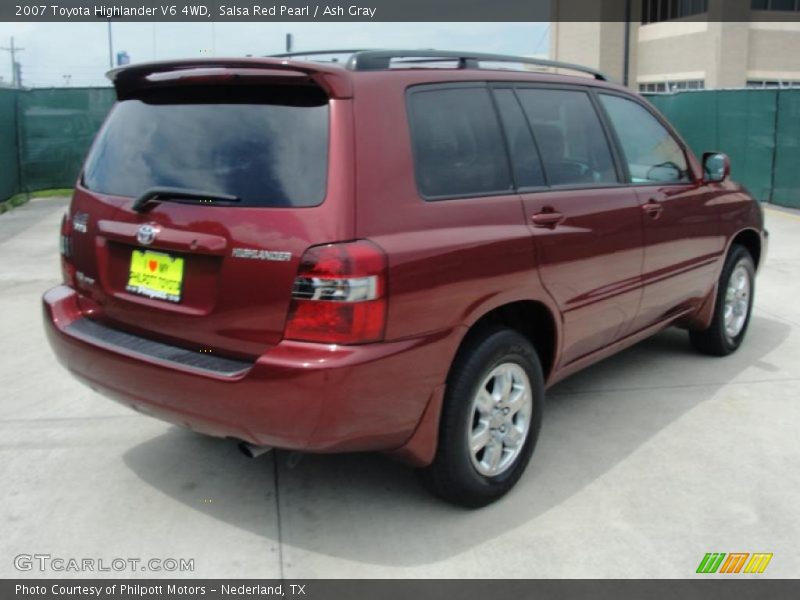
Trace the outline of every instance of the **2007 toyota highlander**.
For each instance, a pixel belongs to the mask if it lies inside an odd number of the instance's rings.
[[[521,476],[536,444],[547,386],[668,326],[685,327],[698,350],[721,357],[737,349],[745,336],[753,300],[754,274],[764,259],[767,239],[759,204],[729,177],[728,158],[713,152],[699,160],[649,103],[587,68],[522,58],[427,51],[356,51],[344,65],[306,61],[291,57],[193,60],[135,65],[111,72],[118,99],[87,158],[61,231],[63,282],[43,297],[48,337],[61,363],[92,388],[140,411],[203,432],[250,445],[313,452],[386,451],[418,468],[427,487],[445,499],[468,506],[483,506],[507,492]],[[580,72],[573,76],[512,68],[528,62]]]

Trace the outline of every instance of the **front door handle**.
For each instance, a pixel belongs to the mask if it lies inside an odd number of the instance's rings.
[[[564,220],[565,216],[561,213],[550,211],[543,211],[532,216],[531,219],[535,226],[540,227],[554,227]]]
[[[656,219],[660,216],[663,211],[663,207],[660,203],[653,199],[650,199],[646,204],[642,205],[642,210],[652,218]]]

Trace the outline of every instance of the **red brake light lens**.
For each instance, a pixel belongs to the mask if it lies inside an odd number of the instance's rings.
[[[72,229],[72,225],[68,213],[64,213],[61,223],[60,232],[60,252],[63,257],[70,257],[71,253],[71,248],[70,237]]]
[[[62,218],[59,241],[61,260],[62,278],[64,283],[69,286],[75,287],[75,277],[76,269],[70,260],[72,253],[71,240],[72,224],[67,212]]]
[[[387,262],[385,253],[373,243],[363,240],[355,242],[323,245],[310,248],[304,253],[293,288],[292,300],[284,335],[288,339],[325,343],[356,344],[380,341],[384,334],[386,315],[386,272]]]

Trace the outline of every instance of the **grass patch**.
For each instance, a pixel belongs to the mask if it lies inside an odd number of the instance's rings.
[[[61,197],[66,196],[72,196],[73,188],[55,188],[26,193],[20,193],[0,203],[0,214],[7,212],[18,206],[25,204],[31,199],[36,198]]]

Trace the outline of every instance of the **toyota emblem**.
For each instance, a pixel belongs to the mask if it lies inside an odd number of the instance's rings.
[[[137,232],[136,238],[139,244],[146,245],[150,245],[154,241],[159,230],[155,225],[145,224],[140,226]]]

